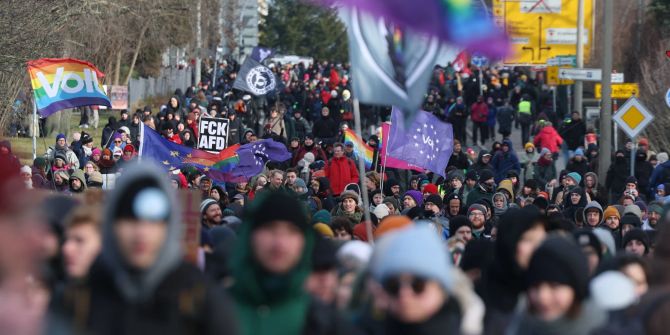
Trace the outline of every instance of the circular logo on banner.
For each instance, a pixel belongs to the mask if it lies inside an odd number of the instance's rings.
[[[251,69],[247,75],[246,80],[248,86],[252,92],[256,95],[264,95],[271,91],[275,88],[275,77],[273,72],[269,69],[263,66],[258,66]]]
[[[668,89],[668,91],[666,93],[665,97],[665,101],[666,105],[670,108],[670,89]]]

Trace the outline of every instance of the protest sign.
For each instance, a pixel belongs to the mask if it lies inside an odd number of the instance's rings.
[[[218,152],[226,148],[228,131],[229,119],[217,118],[201,117],[199,124],[199,133],[198,148],[205,150]]]

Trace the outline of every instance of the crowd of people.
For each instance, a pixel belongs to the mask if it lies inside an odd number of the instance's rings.
[[[0,142],[0,174],[8,179],[0,189],[7,202],[0,202],[0,256],[0,286],[0,294],[23,292],[30,306],[0,316],[0,328],[82,334],[154,333],[183,334],[616,334],[627,327],[641,327],[642,331],[625,333],[663,334],[667,327],[670,256],[666,190],[670,191],[670,164],[665,151],[653,152],[646,138],[616,151],[606,176],[598,176],[598,144],[596,132],[587,128],[578,111],[564,118],[551,108],[541,76],[531,77],[522,68],[486,67],[481,83],[477,67],[456,72],[452,66],[436,67],[423,109],[454,125],[454,150],[445,171],[414,172],[380,167],[378,125],[389,118],[389,107],[362,106],[366,142],[376,151],[370,171],[359,171],[353,143],[344,141],[343,131],[353,120],[348,66],[318,61],[308,66],[276,64],[272,67],[281,83],[276,93],[256,98],[232,89],[239,65],[222,61],[214,82],[178,91],[164,104],[110,117],[99,141],[84,131],[71,138],[58,133],[54,146],[30,165],[21,166],[8,141]],[[199,117],[225,117],[230,120],[229,145],[269,138],[285,144],[292,156],[288,161],[268,163],[263,173],[242,181],[224,182],[188,165],[163,173],[149,162],[136,162],[141,123],[160,132],[167,141],[197,148]],[[200,195],[198,261],[185,262],[181,243],[184,228],[177,194],[186,188]],[[605,294],[629,299],[614,307],[596,293],[601,278],[614,274],[621,281]],[[518,154],[510,138],[519,129],[524,150]],[[0,299],[0,306],[19,303],[13,299]],[[472,139],[465,130],[468,122],[472,123]],[[567,164],[557,166],[561,155]],[[630,174],[631,158],[636,171]]]

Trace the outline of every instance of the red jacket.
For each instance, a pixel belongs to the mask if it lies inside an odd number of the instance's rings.
[[[350,159],[346,157],[342,157],[338,158],[332,158],[324,168],[325,176],[330,180],[332,193],[336,196],[340,195],[343,191],[345,186],[350,183],[358,183],[359,175],[354,162]]]
[[[471,118],[473,122],[487,122],[488,114],[488,107],[486,103],[484,102],[477,102],[471,105]]]
[[[322,161],[326,162],[327,160],[326,154],[320,146],[316,144],[314,144],[310,151],[306,147],[302,146],[297,150],[296,154],[291,163],[291,166],[296,166],[300,160],[304,158],[304,157],[307,152],[311,152],[314,156],[316,161],[322,160]]]
[[[540,130],[540,131],[534,138],[534,145],[538,148],[545,148],[549,149],[553,153],[557,153],[559,150],[563,142],[562,138],[554,128],[550,126],[546,126]]]

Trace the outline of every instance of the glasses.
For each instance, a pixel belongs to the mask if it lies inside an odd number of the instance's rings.
[[[396,297],[398,296],[401,288],[409,286],[416,295],[421,294],[425,289],[427,282],[425,278],[415,277],[402,279],[399,277],[393,277],[384,281],[382,284],[383,289],[390,295]]]
[[[117,143],[121,143],[123,141],[119,140],[117,140],[113,142]]]

